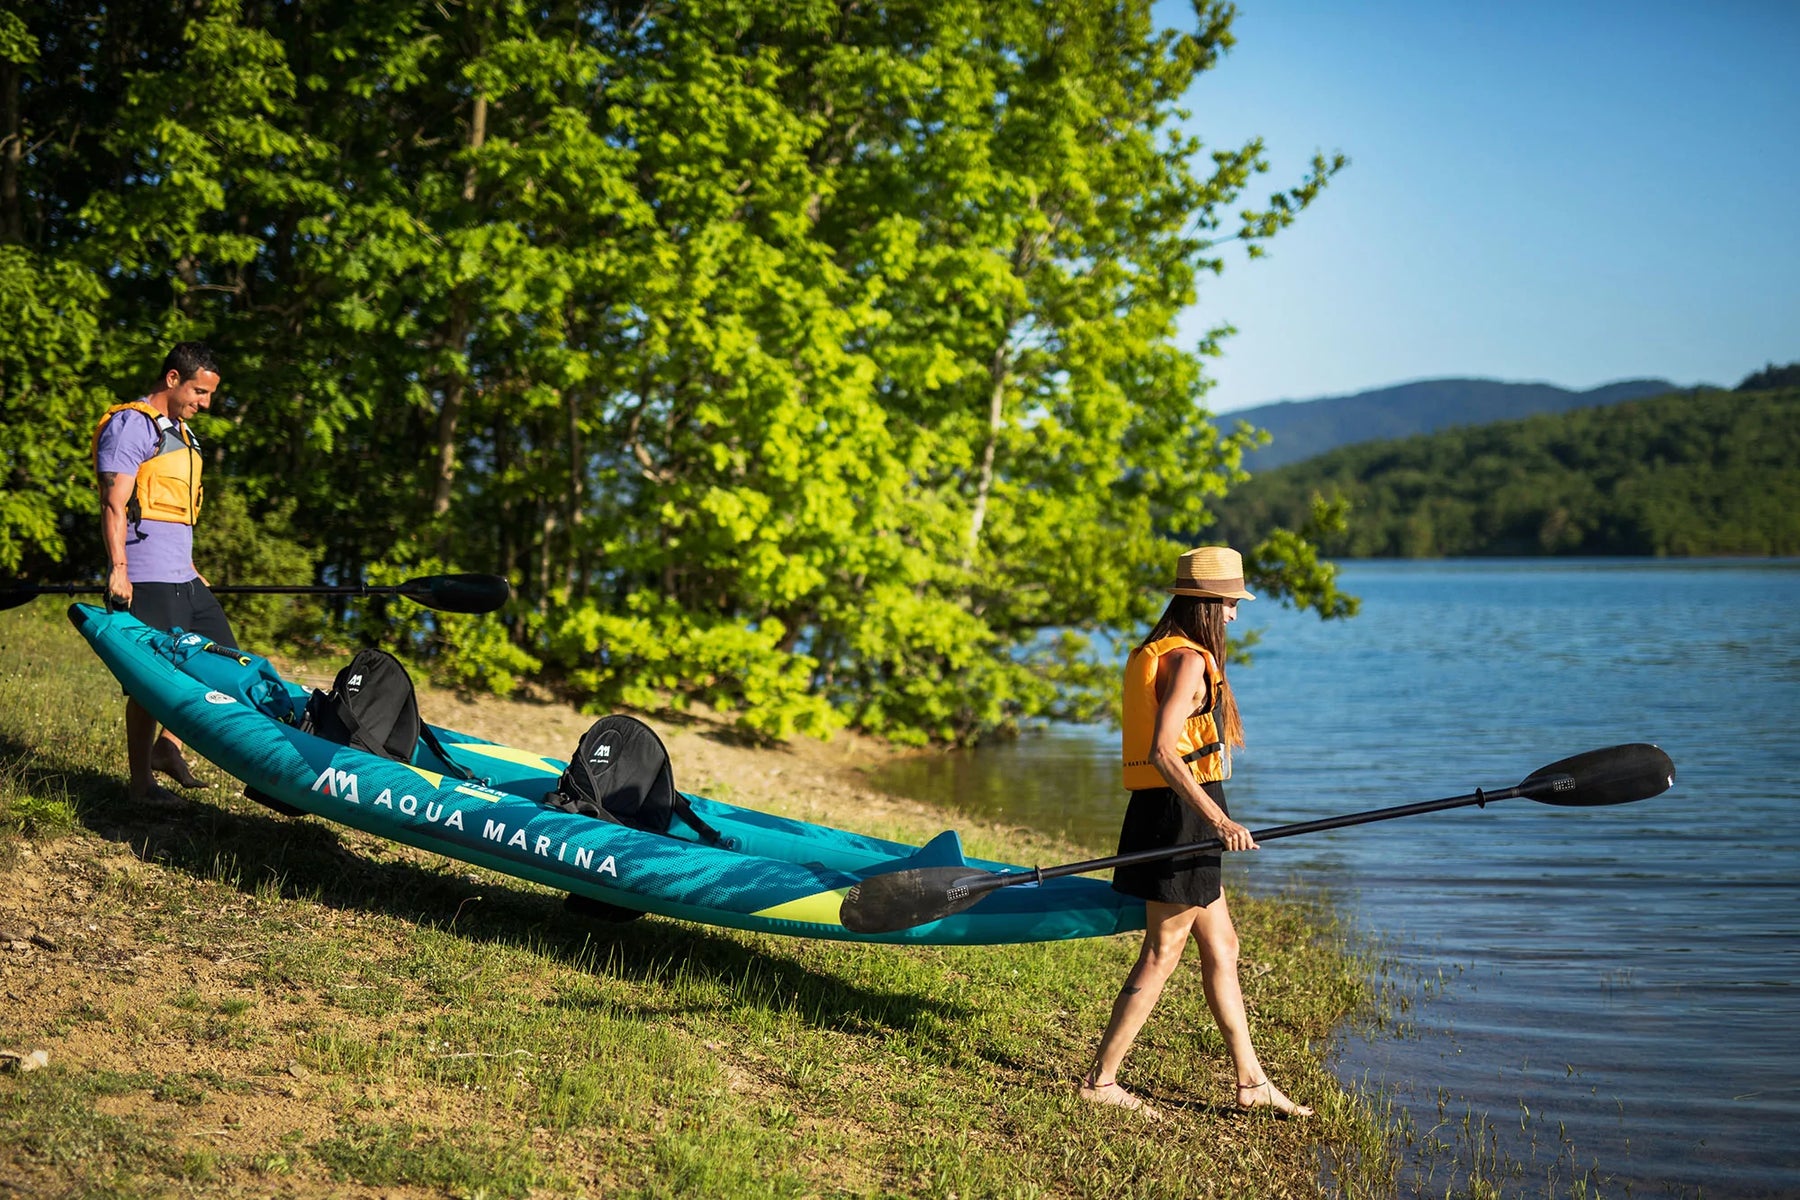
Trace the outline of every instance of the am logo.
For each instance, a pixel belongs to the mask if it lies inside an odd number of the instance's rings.
[[[613,752],[618,740],[617,731],[609,731],[596,742],[587,759],[590,769],[596,775],[609,770],[614,763]]]

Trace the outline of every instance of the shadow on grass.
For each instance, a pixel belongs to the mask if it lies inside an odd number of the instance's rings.
[[[65,797],[85,824],[85,814],[116,806],[123,809],[126,799],[126,779],[120,775],[99,771],[90,766],[46,755],[40,747],[6,733],[0,733],[0,779],[23,794],[41,797]]]
[[[340,830],[322,820],[239,812],[206,801],[222,792],[189,792],[190,807],[176,812],[137,810],[125,801],[122,782],[91,773],[80,785],[82,796],[106,795],[108,799],[78,806],[78,821],[100,837],[129,846],[138,857],[202,879],[225,882],[250,895],[274,883],[283,898],[309,900],[339,910],[384,915],[420,924],[437,924],[461,937],[545,955],[573,968],[644,983],[666,982],[673,962],[684,975],[716,982],[738,1002],[798,1013],[818,1027],[908,1030],[933,1020],[956,1021],[969,1014],[958,1005],[853,984],[698,925],[658,920],[610,924],[565,913],[560,898],[489,875],[478,880],[464,863],[447,872],[404,859],[381,861],[345,846]]]

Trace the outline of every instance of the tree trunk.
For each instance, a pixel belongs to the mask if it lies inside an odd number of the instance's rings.
[[[1010,377],[1011,359],[1011,339],[1020,318],[1009,303],[994,353],[990,362],[990,396],[988,428],[978,476],[976,496],[972,511],[965,555],[962,564],[964,572],[972,569],[979,543],[993,482],[998,439],[1003,423],[1005,390]],[[1033,271],[1038,257],[1048,243],[1050,233],[1046,231],[1021,237],[1014,248],[1011,265],[1013,274],[1021,280],[1027,279]],[[1052,218],[1051,229],[1055,228],[1060,218]]]
[[[584,451],[580,425],[580,391],[572,388],[564,390],[568,463],[566,523],[569,531],[569,556],[566,565],[566,582],[573,599],[585,598],[587,591],[587,573],[582,544],[582,528],[585,522],[585,493]]]
[[[520,519],[517,504],[510,493],[503,493],[496,512],[497,542],[497,571],[511,580],[519,564],[521,540],[517,526]],[[494,478],[503,480],[509,475],[513,460],[513,439],[510,431],[501,421],[496,421],[493,428],[494,450]],[[516,638],[519,631],[516,617],[511,630]]]
[[[972,568],[979,542],[993,481],[998,437],[1002,427],[1005,389],[1009,378],[1010,364],[1008,336],[1003,336],[990,363],[990,396],[988,429],[979,470],[975,501],[971,512],[970,525],[962,568],[966,571]]]
[[[466,398],[468,386],[466,372],[459,372],[445,383],[435,436],[436,450],[431,511],[434,517],[442,517],[449,510],[456,465],[455,436],[460,413]],[[453,296],[445,341],[456,354],[464,354],[469,330],[468,302],[459,283]],[[476,96],[474,103],[468,142],[470,152],[480,150],[485,141],[488,107],[486,96]],[[473,205],[476,196],[477,168],[472,160],[466,170],[462,195],[464,201]]]
[[[540,612],[547,611],[552,583],[552,561],[554,553],[553,545],[558,523],[558,519],[554,510],[549,504],[544,504],[541,530],[541,549],[539,559],[539,576],[538,583],[539,597],[538,608]]]
[[[22,157],[24,140],[19,99],[22,71],[18,65],[9,61],[0,60],[0,244],[21,244],[24,240],[24,226],[21,194]]]
[[[434,471],[434,484],[431,512],[434,517],[442,517],[449,510],[456,463],[455,434],[459,415],[465,399],[467,383],[459,374],[445,384],[435,432],[436,453]],[[463,323],[459,312],[453,322],[451,331],[453,344],[461,342],[466,333],[458,327]]]

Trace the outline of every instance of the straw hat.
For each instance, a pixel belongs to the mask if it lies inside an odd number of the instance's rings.
[[[1166,589],[1170,594],[1225,599],[1251,600],[1255,597],[1246,590],[1241,555],[1229,547],[1207,546],[1189,550],[1179,557],[1174,585]]]

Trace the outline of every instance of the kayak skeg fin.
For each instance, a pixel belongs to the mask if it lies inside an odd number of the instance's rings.
[[[909,869],[947,867],[968,867],[959,834],[954,830],[945,830],[910,855],[880,863],[859,873],[865,878]]]

